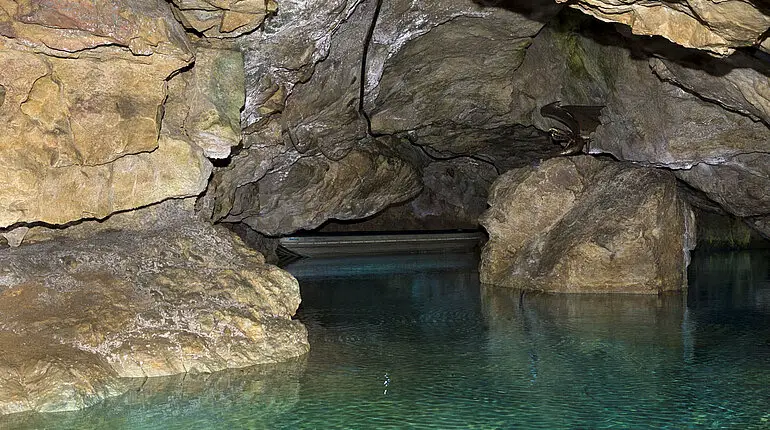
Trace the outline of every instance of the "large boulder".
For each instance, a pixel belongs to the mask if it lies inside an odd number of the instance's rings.
[[[107,397],[124,393],[132,385],[122,378],[148,377],[185,373],[204,373],[256,364],[279,362],[308,352],[307,334],[301,323],[291,320],[300,302],[298,283],[287,272],[264,263],[262,255],[245,247],[232,233],[195,219],[189,210],[156,212],[152,217],[118,216],[97,234],[78,237],[88,227],[74,230],[69,239],[51,240],[0,250],[0,324],[3,328],[0,344],[0,413],[71,410],[89,406]]]
[[[524,289],[565,292],[643,293],[654,294],[669,290],[681,290],[686,284],[686,268],[693,243],[694,228],[691,209],[678,197],[675,177],[671,173],[582,157],[550,159],[539,166],[512,170],[499,177],[493,186],[490,197],[490,208],[480,220],[491,238],[484,248],[480,270],[482,282]]]
[[[590,146],[591,153],[608,153],[618,160],[675,170],[678,177],[719,203],[726,202],[724,209],[736,216],[766,217],[768,213],[762,189],[770,186],[762,161],[770,151],[770,130],[768,126],[767,108],[770,104],[770,84],[766,76],[768,69],[758,58],[738,53],[728,59],[717,59],[658,40],[643,44],[636,40],[625,38],[608,26],[565,12],[549,23],[533,41],[521,66],[515,73],[519,120],[523,125],[530,122],[544,130],[553,125],[538,115],[538,108],[545,102],[560,100],[565,104],[603,105],[601,124],[593,135]],[[554,63],[553,58],[565,59]]]

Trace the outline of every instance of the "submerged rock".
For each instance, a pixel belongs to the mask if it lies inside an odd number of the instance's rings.
[[[483,216],[481,222],[491,237],[484,249],[480,269],[482,282],[525,289],[567,292],[657,293],[668,290],[679,290],[685,286],[689,251],[694,246],[691,209],[677,196],[676,181],[671,173],[582,157],[550,159],[538,167],[515,169],[500,176],[493,186],[490,197],[490,208]]]
[[[281,269],[265,264],[262,255],[247,248],[230,231],[181,215],[165,219],[156,217],[136,228],[107,229],[86,239],[52,240],[0,251],[0,369],[0,413],[74,410],[126,391],[131,384],[121,378],[207,372],[285,360],[308,352],[306,331],[300,323],[291,319],[300,303],[297,281]]]

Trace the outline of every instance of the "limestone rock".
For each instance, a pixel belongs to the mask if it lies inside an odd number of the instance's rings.
[[[395,156],[379,152],[377,147],[354,150],[340,161],[327,160],[323,155],[302,158],[283,171],[267,174],[262,180],[239,188],[236,193],[234,207],[223,221],[228,222],[242,221],[254,229],[268,235],[279,235],[292,233],[300,229],[314,229],[329,219],[347,220],[370,216],[391,204],[404,201],[416,195],[421,189],[418,174],[411,164]]]
[[[189,70],[176,75],[169,81],[169,96],[165,105],[164,127],[171,133],[177,135],[201,148],[205,156],[212,159],[228,158],[231,148],[241,143],[240,113],[244,103],[244,83],[243,60],[240,52],[220,49],[211,49],[199,47],[196,52],[195,66]]]
[[[493,186],[490,196],[490,208],[483,216],[481,222],[491,238],[484,248],[480,270],[482,282],[497,285],[526,289],[566,292],[658,293],[669,290],[679,290],[686,285],[685,270],[693,243],[692,213],[687,205],[678,198],[675,178],[669,173],[582,157],[548,159],[540,166],[512,170],[500,176]]]
[[[708,192],[715,201],[731,201],[727,208],[734,214],[766,214],[761,198],[755,200],[746,197],[748,189],[760,189],[764,175],[754,175],[755,161],[735,161],[759,158],[770,151],[770,131],[765,122],[769,87],[764,66],[755,58],[737,54],[729,59],[714,59],[702,54],[664,44],[653,43],[643,46],[660,57],[649,60],[651,54],[638,44],[613,35],[611,29],[565,15],[552,22],[535,38],[522,65],[516,72],[517,81],[515,98],[519,103],[522,124],[529,120],[544,130],[552,125],[537,115],[537,101],[561,100],[565,103],[603,105],[602,124],[593,135],[590,147],[591,153],[610,153],[616,159],[669,168],[681,172],[677,175],[694,187]],[[564,62],[543,64],[547,58],[565,58]],[[724,175],[713,175],[712,171],[732,171]],[[719,164],[729,165],[722,169]]]
[[[245,57],[247,97],[242,119],[244,130],[243,150],[225,167],[216,171],[211,185],[199,207],[216,220],[240,221],[249,218],[248,224],[266,234],[312,228],[326,220],[316,217],[325,212],[327,219],[347,219],[369,216],[374,211],[402,201],[421,187],[414,174],[385,178],[383,170],[365,175],[361,179],[390,182],[398,193],[391,193],[387,203],[380,192],[373,204],[347,200],[367,195],[359,192],[346,193],[347,198],[332,198],[323,203],[324,210],[303,222],[294,214],[283,222],[287,227],[276,228],[275,222],[256,221],[264,215],[264,189],[276,193],[288,190],[275,185],[274,180],[302,182],[307,179],[285,177],[302,173],[329,170],[328,178],[337,175],[335,166],[369,159],[359,151],[370,146],[367,118],[358,110],[363,83],[365,108],[383,121],[396,121],[395,116],[414,115],[408,128],[375,129],[375,133],[426,131],[418,144],[434,145],[450,152],[457,147],[464,154],[489,145],[489,141],[511,136],[501,117],[509,111],[507,93],[508,70],[519,62],[528,43],[542,26],[542,20],[560,8],[550,2],[543,2],[543,8],[531,11],[528,18],[507,10],[481,7],[469,0],[436,2],[384,1],[367,56],[366,74],[362,83],[361,67],[365,37],[372,22],[375,2],[281,2],[281,13],[266,22],[264,31],[250,34],[239,41]],[[433,76],[427,71],[415,74],[407,87],[395,85],[416,58],[422,63],[452,63],[425,87],[418,80]],[[418,113],[399,110],[412,99],[425,101]],[[487,51],[477,51],[473,45],[480,40],[494,45]],[[285,202],[294,200],[292,194],[270,197]],[[387,155],[398,165],[409,157]],[[360,187],[377,189],[382,185],[362,183]],[[442,102],[449,97],[464,101],[460,103]],[[487,70],[483,80],[473,74]],[[444,142],[439,136],[455,135]],[[400,135],[402,150],[407,139]],[[310,202],[312,208],[320,207],[320,203]],[[493,72],[498,65],[506,70]],[[496,102],[488,106],[490,95]],[[380,110],[380,100],[387,100]]]
[[[770,132],[766,125],[740,113],[729,111],[718,104],[709,102],[685,90],[671,83],[663,82],[650,70],[648,53],[603,25],[566,14],[550,23],[534,40],[521,67],[515,73],[515,96],[519,109],[514,113],[524,125],[530,121],[546,131],[552,124],[539,117],[538,108],[547,102],[559,100],[566,104],[603,105],[602,124],[593,135],[590,147],[591,153],[609,153],[618,159],[677,169],[687,168],[700,162],[717,163],[739,154],[767,150]],[[691,85],[713,88],[727,84],[727,77],[707,79],[704,72],[691,71],[695,75],[705,79]],[[736,70],[735,74],[749,77],[754,75]],[[552,62],[552,58],[562,58],[566,61]],[[765,92],[760,85],[756,92]]]
[[[169,198],[196,195],[204,189],[211,167],[188,143],[160,134],[167,77],[192,62],[193,54],[183,29],[173,17],[169,5],[161,0],[124,1],[120,0],[84,1],[33,0],[25,2],[0,1],[0,85],[3,89],[3,102],[0,106],[0,121],[4,127],[0,140],[0,228],[26,223],[64,224],[84,218],[102,218],[113,212],[143,206]]]
[[[178,19],[185,27],[212,38],[233,38],[255,30],[263,23],[267,15],[277,12],[277,3],[273,0],[172,0],[175,7],[174,12]]]
[[[742,0],[688,0],[680,2],[647,2],[635,0],[580,0],[569,5],[603,21],[616,22],[629,26],[634,34],[653,36],[662,36],[682,46],[706,50],[719,55],[730,55],[736,47],[750,46],[758,44],[770,25],[770,17],[763,12],[763,8],[755,6],[753,2]],[[567,0],[557,0],[565,4]]]
[[[323,231],[380,231],[478,229],[480,215],[486,210],[489,190],[497,175],[493,165],[465,157],[455,159],[433,162],[424,168],[422,174],[423,191],[416,197],[405,203],[389,207],[371,219],[353,223],[329,223],[323,227]]]
[[[709,59],[699,58],[699,65],[687,65],[682,62],[656,58],[650,60],[652,69],[657,76],[666,81],[672,82],[708,100],[713,100],[729,110],[736,111],[748,116],[755,120],[762,119],[767,125],[770,121],[770,69],[761,61],[741,53],[736,53],[726,59]]]
[[[188,62],[192,57],[191,49],[183,28],[177,23],[167,3],[162,0],[31,0],[24,1],[0,0],[0,36],[19,40],[35,51],[57,56],[77,56],[87,51],[102,58],[118,54],[127,50],[138,56],[161,56]]]
[[[0,169],[0,183],[6,185],[0,189],[0,200],[5,203],[0,208],[0,227],[25,222],[42,221],[51,224],[62,224],[85,218],[102,218],[117,211],[132,209],[174,197],[180,198],[196,195],[204,189],[211,171],[211,165],[200,153],[186,142],[164,137],[159,140],[159,148],[152,152],[123,157],[111,163],[94,166],[75,166],[68,168],[41,168],[36,166],[28,171],[12,170],[18,160],[9,160],[6,168]]]
[[[542,23],[514,14],[499,12],[482,18],[461,16],[436,27],[420,37],[405,44],[401,50],[391,56],[384,62],[381,80],[373,92],[370,110],[373,132],[385,133],[409,132],[413,142],[441,151],[464,153],[458,146],[490,139],[482,133],[511,124],[508,117],[511,109],[513,88],[512,71],[520,65],[533,36],[540,30]],[[458,130],[466,130],[456,139],[449,137]]]
[[[770,239],[770,216],[759,216],[757,217],[753,217],[746,219],[747,224],[749,225],[757,231],[766,239]]]
[[[704,163],[699,164],[690,169],[677,171],[676,175],[692,186],[704,192],[726,210],[736,216],[743,217],[765,216],[770,215],[770,153],[765,153],[737,155],[728,161],[717,165],[711,165]]]
[[[85,240],[48,241],[0,251],[0,323],[4,333],[0,340],[0,414],[27,410],[48,411],[78,409],[126,391],[130,386],[123,378],[206,372],[285,360],[308,352],[305,328],[291,318],[300,302],[298,283],[287,272],[265,264],[261,255],[247,248],[232,234],[190,217],[167,223],[101,232]]]

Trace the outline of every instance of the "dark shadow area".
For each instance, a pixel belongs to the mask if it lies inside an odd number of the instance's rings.
[[[557,31],[570,31],[584,36],[601,45],[621,48],[629,50],[629,55],[635,59],[646,59],[650,57],[658,57],[673,61],[685,67],[704,71],[713,76],[719,77],[724,75],[736,68],[748,68],[756,70],[766,76],[770,76],[770,62],[766,54],[753,47],[740,48],[733,54],[727,57],[717,57],[700,50],[681,46],[661,36],[644,36],[632,34],[630,28],[622,24],[604,22],[593,18],[578,11],[569,8],[565,8],[549,22],[556,27]]]
[[[549,0],[474,0],[472,1],[483,8],[499,8],[508,10],[524,16],[530,19],[544,23],[549,21],[555,13],[565,7]]]

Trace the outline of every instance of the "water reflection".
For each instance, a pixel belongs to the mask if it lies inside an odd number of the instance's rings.
[[[93,407],[79,411],[41,414],[37,413],[28,413],[0,416],[0,428],[21,429],[195,429],[248,428],[253,425],[276,420],[281,416],[294,408],[299,398],[299,380],[306,368],[306,358],[304,357],[274,365],[260,365],[242,369],[227,370],[210,374],[193,374],[164,377],[133,379],[133,389],[124,395],[109,399]]]

